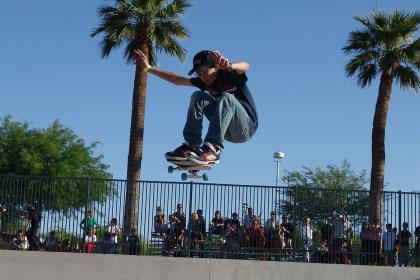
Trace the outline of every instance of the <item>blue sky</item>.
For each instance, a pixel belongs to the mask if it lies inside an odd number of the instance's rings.
[[[247,60],[251,65],[248,84],[255,98],[260,118],[259,130],[252,140],[244,144],[226,144],[221,163],[210,174],[210,182],[240,184],[274,185],[276,171],[272,156],[274,151],[282,151],[287,155],[281,164],[281,172],[300,170],[302,166],[324,167],[328,164],[340,164],[347,158],[355,171],[370,170],[371,127],[378,88],[377,80],[368,88],[360,89],[354,80],[344,76],[344,65],[349,58],[344,56],[341,49],[346,42],[349,32],[360,28],[353,15],[366,15],[375,8],[391,11],[397,8],[412,11],[419,8],[419,0],[287,1],[269,1],[216,0],[212,1],[192,1],[193,5],[181,19],[190,32],[192,38],[181,42],[188,52],[185,64],[165,55],[158,56],[160,68],[187,75],[193,55],[201,49],[217,49],[231,60]],[[125,178],[130,120],[134,67],[125,63],[119,49],[106,59],[100,59],[99,38],[90,39],[91,29],[98,25],[97,8],[112,1],[97,0],[85,1],[4,1],[0,21],[0,116],[11,115],[17,121],[28,120],[35,127],[46,127],[56,119],[73,130],[88,142],[101,141],[96,153],[104,155],[104,161],[110,165],[115,178]],[[143,180],[180,181],[180,173],[168,174],[163,154],[183,143],[182,134],[189,98],[194,88],[176,87],[150,75],[148,83],[144,151],[141,176]],[[410,91],[402,91],[395,84],[388,117],[386,136],[386,190],[418,190],[420,178],[420,96]]]

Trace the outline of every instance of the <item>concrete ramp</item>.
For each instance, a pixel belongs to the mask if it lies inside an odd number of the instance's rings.
[[[0,280],[7,280],[132,280],[146,279],[151,280],[202,280],[225,279],[256,280],[262,279],[313,280],[362,280],[367,279],[390,280],[420,280],[420,268],[398,268],[343,265],[313,264],[289,263],[282,262],[209,259],[160,257],[111,255],[34,252],[7,251],[0,250]]]

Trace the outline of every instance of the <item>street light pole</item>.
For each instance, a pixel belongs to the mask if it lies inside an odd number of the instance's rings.
[[[275,202],[274,200],[275,206],[275,210],[277,214],[280,214],[280,203],[281,191],[279,187],[280,175],[280,162],[284,157],[284,153],[279,151],[275,152],[274,151],[273,158],[276,163],[276,187]]]
[[[279,186],[280,176],[280,161],[284,158],[285,154],[283,152],[277,151],[278,152],[274,152],[273,157],[274,161],[275,161],[277,166],[276,167],[276,186]]]

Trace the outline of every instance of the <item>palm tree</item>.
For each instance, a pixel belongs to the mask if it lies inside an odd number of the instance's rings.
[[[384,183],[385,151],[385,131],[387,116],[394,79],[402,89],[412,89],[417,92],[420,87],[420,82],[418,73],[420,69],[420,39],[413,38],[418,30],[420,23],[420,12],[409,13],[397,10],[388,14],[381,11],[375,11],[368,17],[353,17],[363,25],[362,29],[351,32],[347,43],[342,49],[346,55],[352,55],[351,60],[346,64],[345,69],[347,77],[356,76],[358,85],[363,88],[370,85],[373,79],[380,75],[379,91],[374,114],[372,134],[372,158],[370,192],[370,218],[371,222],[376,219],[381,222],[382,194]]]
[[[180,23],[180,17],[191,4],[186,0],[174,0],[170,2],[163,0],[116,0],[113,6],[102,6],[97,10],[102,23],[90,33],[92,37],[103,34],[100,44],[103,58],[108,57],[111,51],[121,46],[125,46],[124,56],[128,63],[135,62],[134,50],[139,49],[148,57],[151,65],[155,65],[157,61],[157,52],[163,52],[177,57],[183,62],[185,58],[185,50],[177,40],[189,38],[189,31]],[[124,225],[124,231],[129,232],[130,228],[138,229],[138,209],[140,188],[139,184],[141,169],[146,98],[147,74],[136,64],[132,102],[132,109],[127,172],[127,186],[125,202]]]

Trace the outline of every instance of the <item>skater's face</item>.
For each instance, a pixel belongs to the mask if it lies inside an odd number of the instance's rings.
[[[206,84],[209,85],[213,83],[217,76],[217,72],[218,72],[216,67],[211,67],[206,70],[198,72],[197,73],[198,77]]]

